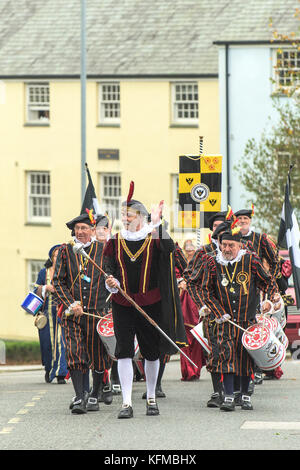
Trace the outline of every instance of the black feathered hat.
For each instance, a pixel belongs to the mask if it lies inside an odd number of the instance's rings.
[[[131,209],[143,215],[148,217],[150,215],[149,214],[146,208],[140,201],[133,199],[132,198],[134,190],[134,183],[135,182],[131,181],[129,190],[127,198],[122,204],[122,208],[126,206]]]
[[[221,211],[223,212],[218,212],[209,218],[209,227],[212,232],[213,228],[213,225],[215,221],[219,220],[223,222],[223,220],[224,222],[227,214],[227,211]]]
[[[67,227],[71,230],[73,231],[77,223],[84,223],[92,227],[95,227],[96,221],[93,214],[93,210],[90,210],[86,209],[86,213],[83,213],[78,216],[70,221],[66,223]]]
[[[235,215],[236,217],[241,216],[246,216],[250,218],[252,218],[254,214],[254,206],[253,203],[251,209],[242,209],[236,212]]]

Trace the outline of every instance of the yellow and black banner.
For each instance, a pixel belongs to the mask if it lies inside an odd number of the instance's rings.
[[[182,228],[209,228],[208,222],[210,217],[221,210],[221,195],[222,173],[222,156],[218,155],[206,155],[196,156],[184,155],[179,157],[179,201],[178,226]]]

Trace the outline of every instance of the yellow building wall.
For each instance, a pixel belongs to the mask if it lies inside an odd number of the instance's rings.
[[[26,314],[20,305],[28,293],[28,280],[26,264],[28,259],[46,260],[51,245],[70,240],[70,233],[64,223],[81,213],[81,154],[80,81],[50,81],[50,126],[25,126],[25,83],[17,81],[5,81],[5,99],[0,102],[0,126],[2,130],[0,144],[0,159],[1,179],[0,190],[1,202],[2,268],[0,272],[1,305],[0,314],[0,339],[38,339],[38,334],[31,315]],[[122,195],[126,197],[131,179],[135,182],[134,198],[142,200],[148,209],[163,199],[166,205],[166,218],[168,219],[167,209],[172,203],[171,175],[178,172],[178,155],[199,153],[199,135],[204,136],[204,152],[208,154],[219,153],[218,80],[199,80],[199,128],[171,127],[171,86],[169,81],[147,80],[120,81],[121,103],[121,127],[98,126],[98,84],[94,81],[87,81],[87,106],[86,157],[97,194],[99,194],[99,173],[118,172],[122,176]],[[26,171],[51,171],[51,226],[33,225],[27,224]],[[120,161],[108,161],[98,160],[97,151],[100,147],[119,149]],[[196,234],[174,232],[173,237],[180,242],[191,235],[196,239]]]

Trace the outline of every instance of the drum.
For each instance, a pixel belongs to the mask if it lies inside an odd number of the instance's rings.
[[[273,316],[269,317],[268,316],[256,315],[256,317],[258,324],[263,325],[263,324],[272,331],[282,344],[284,345],[285,349],[287,349],[289,343],[288,339],[283,330],[277,319]]]
[[[200,323],[190,330],[190,331],[192,334],[206,351],[209,353],[207,354],[211,354],[212,350],[211,346],[209,345],[208,340],[204,337],[203,328],[203,322],[200,322]]]
[[[34,324],[38,329],[42,329],[46,326],[47,322],[47,317],[43,314],[42,313],[38,313],[35,317]]]
[[[284,361],[286,357],[286,350],[284,346],[275,335],[268,327],[258,324],[254,324],[249,327],[246,332],[243,333],[242,339],[242,343],[244,347],[260,369],[267,371],[273,370],[280,366]],[[251,335],[246,333],[248,332],[252,333]]]
[[[27,313],[34,315],[36,315],[43,305],[44,301],[38,296],[34,293],[30,292],[26,297],[21,306]]]
[[[114,327],[112,314],[110,311],[108,314],[101,318],[97,324],[96,329],[109,355],[113,360],[117,360],[115,356],[116,340],[114,332]]]
[[[115,356],[116,340],[114,332],[114,328],[112,312],[110,310],[109,313],[100,319],[97,324],[96,329],[108,353],[113,360],[118,360]],[[141,356],[136,336],[134,338],[134,355],[133,360],[137,361],[141,359]]]

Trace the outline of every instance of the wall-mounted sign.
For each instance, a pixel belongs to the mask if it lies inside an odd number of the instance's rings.
[[[98,149],[98,159],[109,160],[119,160],[119,149]]]

